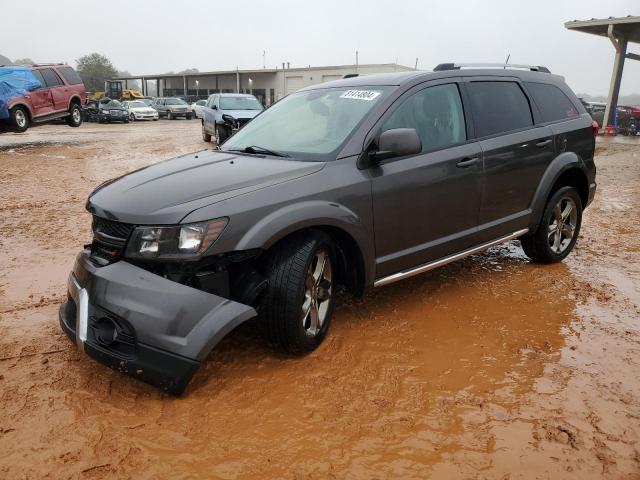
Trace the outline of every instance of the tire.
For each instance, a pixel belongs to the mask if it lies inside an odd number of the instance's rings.
[[[10,112],[10,122],[13,129],[18,132],[25,132],[29,127],[30,120],[28,112],[26,108],[22,106],[17,106],[12,108]]]
[[[69,111],[69,115],[66,119],[67,124],[71,127],[75,128],[81,126],[83,122],[81,107],[76,103],[71,105]]]
[[[174,118],[174,117],[171,111],[168,111],[167,114],[167,119],[169,120],[173,120]]]
[[[556,191],[549,199],[546,206],[539,226],[536,231],[520,239],[523,250],[528,257],[535,262],[548,264],[562,261],[572,250],[577,240],[580,231],[582,216],[582,201],[575,187],[565,186]]]
[[[211,136],[210,134],[206,132],[205,128],[204,121],[202,123],[202,133],[203,141],[207,142],[211,142]]]
[[[269,284],[259,307],[261,329],[270,343],[278,350],[284,353],[294,355],[302,355],[313,351],[325,338],[329,328],[335,300],[336,257],[334,244],[326,234],[316,231],[310,231],[304,234],[292,237],[275,246],[268,256],[266,268]]]
[[[229,136],[226,127],[216,124],[215,127],[214,140],[216,144],[218,146],[222,144],[227,140]]]
[[[130,113],[129,117],[130,121],[136,122],[135,121],[135,115],[132,113]]]

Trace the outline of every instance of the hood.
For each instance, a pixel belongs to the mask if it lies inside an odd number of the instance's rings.
[[[130,107],[129,110],[134,112],[143,113],[147,114],[156,113],[156,110],[149,107]]]
[[[152,225],[177,224],[192,211],[231,198],[317,172],[325,165],[321,162],[307,162],[265,157],[239,155],[216,151],[204,151],[155,164],[106,183],[96,189],[87,199],[87,210],[102,217],[127,223]],[[219,216],[224,216],[225,212],[221,211]]]
[[[251,119],[258,115],[263,110],[221,110],[222,114],[229,115],[237,119]]]

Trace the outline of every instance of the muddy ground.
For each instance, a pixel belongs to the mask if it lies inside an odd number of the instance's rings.
[[[562,265],[544,266],[529,263],[515,242],[423,275],[375,291],[363,299],[340,298],[329,337],[317,351],[305,358],[286,358],[273,353],[250,327],[233,332],[211,355],[182,398],[175,398],[113,371],[80,354],[59,329],[57,313],[74,255],[90,237],[90,219],[82,205],[94,185],[130,170],[204,147],[195,120],[125,125],[43,126],[22,134],[0,135],[0,479],[78,478],[262,478],[357,478],[640,479],[640,149],[638,145],[599,144],[597,158],[599,188],[595,202],[586,212],[581,237],[573,254]]]

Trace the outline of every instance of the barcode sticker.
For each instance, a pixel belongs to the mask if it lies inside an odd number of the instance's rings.
[[[381,92],[376,91],[356,90],[348,90],[341,95],[340,98],[361,100],[368,101],[373,101],[379,96]]]

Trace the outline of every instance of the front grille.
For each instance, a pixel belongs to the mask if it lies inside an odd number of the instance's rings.
[[[123,223],[94,216],[92,224],[93,236],[93,241],[91,247],[91,257],[98,265],[104,265],[115,262],[121,258],[128,239],[135,226],[130,224]]]

